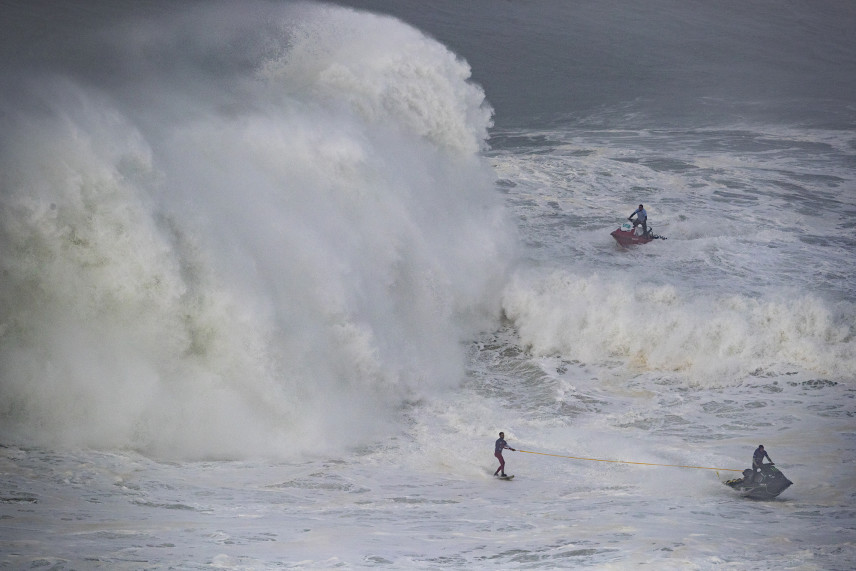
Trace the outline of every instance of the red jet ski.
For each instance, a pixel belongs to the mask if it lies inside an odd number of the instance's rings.
[[[631,245],[644,244],[656,239],[667,239],[653,233],[653,229],[649,228],[648,233],[643,233],[641,225],[634,228],[631,222],[624,222],[621,227],[610,233],[621,246],[626,247]]]

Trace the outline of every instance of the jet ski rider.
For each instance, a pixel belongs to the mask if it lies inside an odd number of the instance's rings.
[[[632,213],[628,219],[633,223],[633,228],[635,229],[637,225],[641,225],[643,229],[643,236],[647,236],[649,230],[647,226],[647,213],[644,208],[643,204],[639,204],[638,208]],[[633,218],[634,214],[636,216],[636,220],[634,222]]]
[[[753,452],[753,472],[757,473],[757,471],[768,465],[774,465],[772,460],[767,453],[763,445],[759,445],[757,449]],[[762,464],[763,460],[765,457],[769,460],[769,464]]]

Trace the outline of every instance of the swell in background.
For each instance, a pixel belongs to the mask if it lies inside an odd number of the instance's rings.
[[[102,16],[72,9],[67,25],[86,24],[78,37],[54,13],[55,45],[35,48],[4,69],[0,107],[0,245],[2,249],[0,303],[0,420],[4,442],[139,449],[156,455],[187,458],[296,453],[362,443],[376,434],[402,403],[458,383],[463,371],[463,341],[494,321],[499,311],[499,292],[516,243],[492,190],[495,176],[480,156],[492,115],[480,88],[469,82],[469,66],[435,41],[394,19],[310,4],[279,6],[241,3],[193,6],[179,11]],[[8,22],[36,31],[45,24],[23,4],[14,10]]]
[[[335,0],[340,3],[394,15],[428,33],[466,58],[496,111],[496,125],[502,128],[550,127],[561,121],[571,123],[600,113],[600,121],[620,129],[634,123],[659,128],[669,125],[707,126],[747,119],[838,128],[843,124],[854,125],[853,94],[856,89],[856,42],[851,31],[856,23],[856,8],[846,0],[797,0],[784,3],[761,0],[725,0],[714,3],[698,0],[651,0],[643,4],[612,0],[593,2],[569,2],[565,0],[536,0],[516,2],[438,0],[428,3],[417,0]]]

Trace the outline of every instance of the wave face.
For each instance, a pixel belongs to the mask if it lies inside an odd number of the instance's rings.
[[[3,253],[0,308],[0,425],[6,440],[56,446],[130,448],[165,457],[191,458],[300,453],[363,443],[390,425],[386,422],[403,403],[459,383],[464,366],[463,342],[497,318],[504,275],[517,242],[492,191],[495,176],[480,155],[493,114],[465,63],[442,45],[395,19],[320,5],[206,4],[165,15],[154,10],[140,16],[107,12],[101,26],[86,17],[85,34],[72,41],[70,29],[83,22],[56,14],[47,24],[26,13],[9,15],[21,25],[66,31],[5,66],[0,113],[0,249]]]

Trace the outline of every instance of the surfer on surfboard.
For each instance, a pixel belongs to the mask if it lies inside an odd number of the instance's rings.
[[[493,476],[508,477],[504,471],[505,464],[502,453],[503,449],[515,450],[508,445],[504,438],[504,432],[500,432],[495,444],[495,456],[499,461],[500,464]]]

